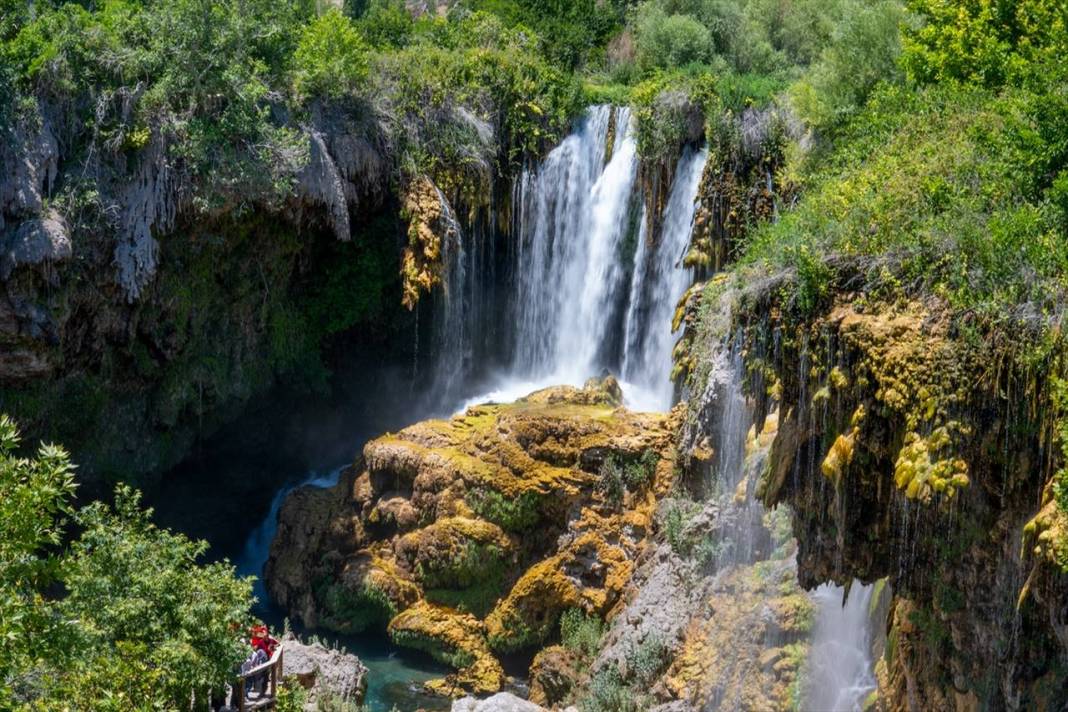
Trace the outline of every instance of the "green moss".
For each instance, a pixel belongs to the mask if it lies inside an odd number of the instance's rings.
[[[498,491],[490,489],[473,489],[466,494],[465,501],[480,518],[495,523],[504,530],[518,533],[530,530],[539,522],[541,498],[534,492],[527,491],[514,498],[507,498]]]
[[[571,608],[562,614],[559,620],[561,644],[566,648],[576,653],[587,662],[597,654],[604,631],[604,622],[596,616],[588,614],[578,608]]]
[[[428,588],[425,592],[425,597],[428,601],[449,607],[465,613],[470,613],[480,619],[485,617],[494,607],[504,593],[503,579],[499,576],[495,576],[488,580],[477,582],[463,589]]]
[[[390,637],[393,643],[397,645],[427,652],[436,660],[457,669],[462,669],[472,665],[475,661],[474,655],[466,651],[454,649],[444,645],[438,640],[411,630],[403,629],[390,631]]]
[[[322,609],[321,623],[324,627],[346,634],[359,633],[372,628],[383,628],[397,613],[396,607],[384,592],[366,582],[360,589],[353,590],[339,583],[324,580],[316,589],[316,597]]]
[[[502,588],[507,569],[507,561],[504,551],[495,544],[467,541],[463,547],[450,558],[438,559],[428,563],[420,562],[417,566],[417,576],[426,588],[462,590],[478,587]]]

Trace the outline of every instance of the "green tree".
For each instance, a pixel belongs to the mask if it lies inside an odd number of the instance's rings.
[[[336,98],[356,91],[367,75],[369,65],[367,45],[351,21],[338,10],[332,9],[304,28],[295,52],[296,76],[296,86],[299,94],[306,96],[322,96]]]
[[[67,626],[41,594],[58,577],[60,561],[54,552],[61,543],[74,489],[73,469],[65,452],[55,446],[43,445],[33,459],[18,456],[19,437],[16,427],[8,416],[0,414],[0,709],[8,709],[28,681],[22,673],[34,668],[42,660],[61,659]]]
[[[648,4],[640,10],[636,24],[637,44],[637,59],[640,67],[645,71],[665,69],[706,62],[711,57],[713,48],[711,32],[704,25],[692,16],[679,14],[668,15],[657,5]]]
[[[73,468],[66,453],[56,446],[43,445],[33,459],[18,456],[18,431],[8,416],[0,416],[0,709],[143,710],[188,708],[192,694],[205,707],[209,689],[219,690],[231,678],[245,651],[244,634],[250,621],[251,579],[238,579],[229,563],[199,564],[208,546],[152,525],[151,511],[140,508],[140,494],[122,485],[116,490],[114,508],[98,501],[73,513]],[[82,534],[64,546],[65,524],[70,519]]]
[[[904,38],[903,64],[910,77],[922,83],[950,79],[991,86],[1027,78],[1068,53],[1068,5],[1061,0],[908,0],[907,7],[917,16],[918,22],[906,30]]]

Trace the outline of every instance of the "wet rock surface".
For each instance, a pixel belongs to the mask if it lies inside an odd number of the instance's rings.
[[[1043,443],[1049,413],[1038,405],[1050,394],[1047,376],[1015,361],[1011,348],[996,331],[981,339],[967,339],[948,306],[936,299],[881,302],[863,294],[839,294],[818,313],[801,318],[777,303],[775,279],[742,290],[719,289],[721,323],[688,346],[688,355],[710,374],[723,342],[742,354],[757,424],[770,412],[776,416],[776,433],[756,492],[766,505],[789,504],[798,545],[798,577],[807,589],[829,580],[848,586],[855,578],[868,583],[887,577],[895,599],[880,626],[886,641],[877,664],[878,692],[868,703],[878,709],[1055,709],[1068,691],[1068,678],[1057,663],[1067,652],[1061,632],[1068,617],[1068,587],[1056,562],[1061,516],[1053,505],[1048,483],[1056,468]],[[698,388],[689,406],[694,416],[680,438],[692,451],[718,427],[713,409],[705,407],[711,391]]]
[[[604,618],[617,606],[652,535],[657,498],[669,490],[675,477],[672,416],[630,412],[621,406],[619,386],[611,377],[579,388],[548,388],[510,405],[482,404],[446,421],[426,421],[368,443],[358,464],[346,471],[335,489],[316,492],[297,490],[283,506],[265,577],[272,597],[305,622],[352,634],[370,627],[386,628],[395,642],[424,650],[458,671],[427,687],[455,697],[467,691],[485,694],[499,690],[506,681],[498,656],[520,651],[536,651],[556,639],[560,614],[573,607]]]

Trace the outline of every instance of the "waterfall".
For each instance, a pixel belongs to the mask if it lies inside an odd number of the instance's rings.
[[[665,410],[671,406],[673,391],[670,375],[671,354],[677,338],[670,328],[676,304],[693,280],[691,271],[681,265],[690,241],[696,209],[696,197],[707,156],[707,150],[695,151],[688,148],[681,158],[664,214],[659,241],[654,244],[645,234],[645,219],[636,259],[625,326],[622,378],[636,391],[639,407],[654,410]]]
[[[260,606],[265,605],[269,600],[263,580],[263,568],[269,554],[270,547],[276,533],[280,508],[288,495],[293,491],[303,486],[310,486],[324,488],[333,486],[337,483],[342,467],[324,474],[313,472],[300,482],[279,489],[274,495],[267,514],[257,527],[251,532],[246,540],[241,554],[235,564],[236,571],[240,576],[256,576],[253,592]]]
[[[672,311],[693,277],[681,264],[692,230],[696,193],[708,152],[685,149],[663,216],[663,230],[659,241],[646,240],[644,206],[637,186],[638,160],[634,121],[628,108],[591,107],[572,132],[539,165],[523,170],[513,189],[513,279],[506,296],[512,315],[499,342],[513,346],[489,391],[467,400],[461,407],[486,400],[509,401],[544,385],[577,384],[606,370],[619,372],[630,407],[661,410],[672,405],[671,352],[675,340],[670,329]],[[463,330],[442,321],[453,339]]]
[[[445,195],[435,186],[442,209],[442,220],[444,224],[442,243],[443,282],[441,291],[434,302],[435,348],[434,392],[442,399],[449,399],[457,393],[469,373],[472,359],[471,328],[471,293],[473,289],[469,282],[472,275],[468,269],[468,256],[462,229]]]
[[[637,149],[629,110],[601,106],[591,109],[573,133],[553,150],[538,169],[524,172],[518,227],[518,268],[516,274],[516,351],[512,368],[513,376],[576,384],[606,365],[598,359],[612,326],[609,315],[626,278],[622,249],[628,230],[638,164]],[[604,163],[612,112],[616,110],[616,133],[611,158]]]
[[[857,583],[852,586],[847,600],[843,603],[844,588],[828,584],[819,587],[814,594],[818,610],[808,662],[808,676],[805,695],[807,709],[840,712],[860,712],[866,698],[877,685],[872,672],[871,643],[869,632],[869,617],[874,585],[861,585]]]

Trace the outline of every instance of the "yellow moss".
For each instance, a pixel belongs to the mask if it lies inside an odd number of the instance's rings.
[[[474,616],[422,601],[396,615],[387,628],[394,642],[427,651],[440,661],[459,667],[458,672],[443,679],[431,681],[425,684],[431,691],[448,696],[459,696],[467,692],[485,695],[499,691],[505,680],[504,672],[499,662],[487,646],[483,626]]]
[[[832,445],[821,465],[821,470],[824,476],[833,482],[836,487],[840,484],[841,478],[844,470],[852,461],[857,428],[853,428],[848,434],[838,436]]]
[[[926,438],[912,431],[905,437],[905,443],[898,454],[894,472],[895,484],[910,498],[929,504],[935,492],[943,494],[948,498],[953,497],[958,489],[965,487],[969,484],[967,463],[958,458],[938,458],[938,453],[953,444],[949,431],[953,424],[935,428]]]
[[[446,219],[447,206],[441,193],[429,178],[420,175],[408,185],[404,195],[401,210],[402,215],[409,222],[408,243],[402,254],[402,304],[409,309],[413,309],[422,294],[428,292],[440,283],[443,267],[441,260],[443,240],[458,237],[447,234],[451,227]]]
[[[829,375],[830,384],[836,389],[842,389],[847,387],[849,383],[848,375],[839,367],[837,366],[832,369]]]

